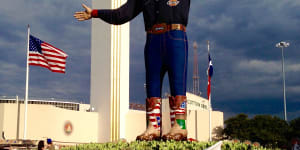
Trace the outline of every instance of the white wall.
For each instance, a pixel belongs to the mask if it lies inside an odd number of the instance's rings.
[[[88,142],[97,142],[98,136],[98,114],[94,112],[84,112],[68,110],[47,105],[29,104],[28,107],[27,137],[27,139],[36,140],[44,139],[48,137],[53,139],[54,141],[75,142],[81,142],[79,143]],[[0,110],[5,110],[2,116],[0,112],[0,119],[3,118],[3,121],[0,120],[0,124],[3,124],[3,130],[7,139],[16,139],[17,115],[17,104],[0,104],[0,108],[5,108]],[[23,137],[24,129],[24,106],[25,105],[21,104],[20,114],[20,139],[24,138]],[[65,134],[64,130],[64,126],[66,121],[70,121],[73,126],[73,132],[69,135]]]

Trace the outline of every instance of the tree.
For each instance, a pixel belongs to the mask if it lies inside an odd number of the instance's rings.
[[[248,132],[249,126],[249,120],[247,115],[245,114],[239,114],[235,117],[229,118],[229,119],[225,121],[226,128],[225,126],[224,130],[224,134],[230,139],[234,139],[236,138],[242,140],[248,140],[249,134],[249,130]]]
[[[291,138],[300,138],[300,117],[299,117],[295,119],[290,121],[290,126],[291,130],[290,135]]]
[[[263,145],[267,147],[271,147],[273,148],[287,146],[288,140],[288,135],[289,127],[287,122],[277,117],[273,117],[270,115],[258,115],[256,116],[250,120],[250,135],[249,139],[252,141],[257,141],[261,143]]]
[[[224,134],[230,139],[236,138],[242,141],[249,140],[253,142],[258,142],[262,145],[268,147],[276,148],[277,147],[286,147],[288,144],[289,135],[290,128],[287,122],[284,120],[277,117],[274,117],[270,115],[259,115],[255,116],[251,119],[248,119],[248,116],[244,114],[240,114],[235,117],[230,118],[227,120],[225,122]],[[293,126],[294,126],[296,130],[300,131],[299,129],[299,125],[300,119],[298,120],[293,121]],[[295,134],[299,134],[297,133],[295,132]]]

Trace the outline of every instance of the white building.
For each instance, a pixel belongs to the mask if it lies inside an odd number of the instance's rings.
[[[27,134],[27,139],[35,140],[39,140],[47,138],[52,138],[55,143],[59,144],[60,142],[79,143],[98,142],[100,138],[98,132],[99,128],[107,125],[105,122],[99,123],[98,120],[101,116],[96,112],[90,112],[90,104],[82,104],[70,102],[51,101],[39,100],[29,100],[28,109]],[[187,93],[188,104],[187,125],[188,133],[189,131],[188,137],[196,139],[200,141],[209,141],[209,126],[208,109],[206,109],[208,106],[207,100],[192,94]],[[17,139],[17,134],[20,140],[22,139],[24,131],[24,105],[22,100],[20,104],[19,127],[18,129],[18,105],[15,99],[11,98],[7,99],[2,98],[0,101],[0,132],[4,132],[5,138],[8,139]],[[146,124],[145,111],[131,110],[126,114],[125,138],[129,141],[135,140],[136,136],[142,133],[146,128]],[[218,111],[212,111],[212,127],[213,139],[218,136],[217,130],[223,127],[223,113]],[[162,102],[163,116],[163,134],[167,133],[170,128],[170,117],[167,99]]]
[[[188,105],[187,106],[188,110],[209,110],[209,101],[206,99],[202,97],[195,95],[191,93],[186,93],[187,95],[187,101]]]

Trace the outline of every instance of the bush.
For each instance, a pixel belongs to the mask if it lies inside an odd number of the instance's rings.
[[[130,143],[123,142],[111,143],[95,144],[97,143],[85,144],[62,148],[62,150],[154,150],[179,150],[183,149],[196,150],[203,150],[215,144],[215,142],[193,142],[195,141],[190,142],[186,141],[182,142],[170,141],[165,142],[161,141],[153,141],[149,142],[143,141],[135,141]]]
[[[226,126],[224,129],[224,133],[227,137],[229,139],[239,139],[243,141],[247,140],[260,142],[259,143],[262,145],[266,147],[272,148],[281,147],[286,147],[288,144],[290,128],[287,122],[284,120],[277,117],[274,117],[270,115],[259,115],[255,116],[251,119],[248,119],[248,116],[244,114],[240,114],[235,117],[229,118],[229,119],[225,121]]]
[[[169,141],[165,142],[161,141],[155,141],[147,142],[143,141],[139,142],[140,141],[133,141],[135,142],[128,143],[124,142],[110,143],[97,144],[95,143],[78,145],[76,146],[62,148],[61,150],[203,150],[215,144],[217,142],[194,142],[196,141],[188,142],[183,142]],[[222,146],[222,150],[270,150],[257,145],[255,145],[247,143],[236,142],[236,143],[229,141],[225,141]]]
[[[223,142],[222,146],[222,150],[280,150],[278,149],[269,149],[262,147],[261,147],[259,143],[255,142],[252,145],[250,141],[245,141],[242,143],[236,140],[234,141],[229,141]]]

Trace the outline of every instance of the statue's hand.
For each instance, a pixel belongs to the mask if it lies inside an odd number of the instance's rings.
[[[82,4],[82,5],[85,10],[86,11],[76,12],[75,11],[74,18],[75,18],[79,21],[83,21],[88,20],[92,18],[91,13],[92,13],[92,9],[87,6],[84,4]]]

